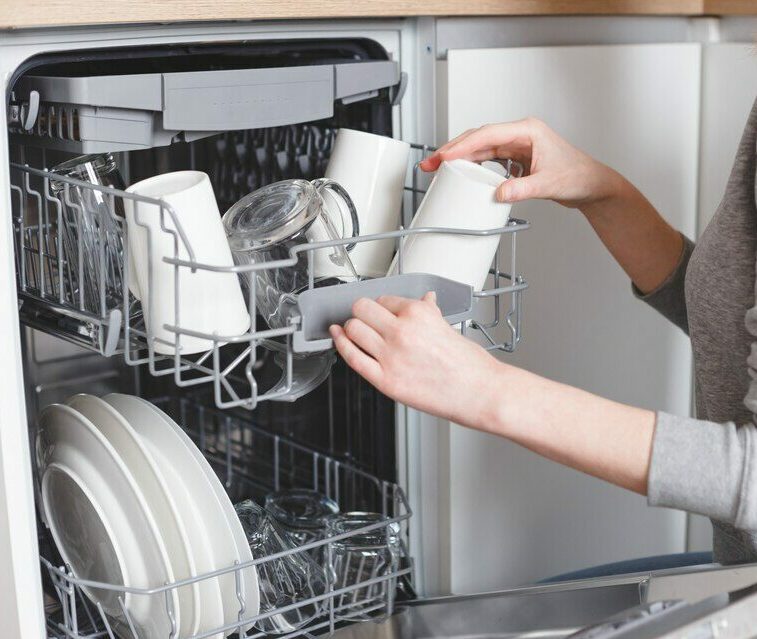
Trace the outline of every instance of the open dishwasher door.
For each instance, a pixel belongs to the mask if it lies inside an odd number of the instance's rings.
[[[411,602],[382,624],[365,624],[341,629],[334,635],[340,639],[527,639],[541,638],[608,639],[654,639],[668,637],[745,639],[757,635],[757,595],[750,586],[757,584],[757,564],[730,567],[706,566],[624,575],[518,588],[504,591],[475,595],[432,598]]]

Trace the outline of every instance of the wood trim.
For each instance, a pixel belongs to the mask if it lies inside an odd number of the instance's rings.
[[[757,14],[757,0],[703,0],[703,9],[702,13],[706,15],[752,15]]]
[[[0,29],[72,25],[167,22],[320,18],[336,18],[465,15],[666,15],[757,14],[757,0],[446,0],[75,0],[0,0]]]

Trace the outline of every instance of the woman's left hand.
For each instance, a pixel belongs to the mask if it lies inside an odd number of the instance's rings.
[[[330,331],[338,351],[350,366],[382,392],[397,401],[456,423],[503,436],[550,459],[645,495],[655,422],[655,412],[617,403],[547,379],[501,362],[447,324],[436,304],[434,293],[428,293],[421,301],[394,297],[382,297],[377,300],[360,299],[353,306],[353,317],[342,327],[332,324]]]
[[[481,347],[463,336],[446,322],[436,304],[435,295],[432,291],[419,300],[388,296],[373,300],[365,298],[358,300],[353,307],[353,316],[344,326],[332,325],[330,331],[336,348],[347,364],[383,393],[395,400],[426,412],[430,412],[457,423],[480,428],[487,419],[486,412],[491,409],[491,400],[487,400],[482,390],[491,387],[494,379],[505,367]]]

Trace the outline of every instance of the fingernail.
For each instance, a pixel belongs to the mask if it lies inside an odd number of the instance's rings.
[[[501,202],[506,202],[514,196],[512,185],[502,185],[497,189],[496,194],[496,199]]]

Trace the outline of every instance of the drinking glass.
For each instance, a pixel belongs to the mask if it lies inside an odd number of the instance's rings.
[[[346,538],[332,542],[331,565],[331,579],[334,590],[355,586],[352,590],[334,597],[335,618],[353,620],[364,619],[379,620],[388,614],[390,600],[396,588],[396,578],[392,577],[369,585],[359,586],[362,582],[397,573],[400,555],[400,528],[398,523],[394,522],[368,532],[356,533]],[[379,513],[350,512],[333,517],[329,522],[328,530],[330,536],[353,532],[370,525],[390,520]]]
[[[290,553],[257,565],[260,594],[260,614],[302,602],[325,593],[327,587],[323,571],[307,553],[298,552],[275,521],[256,503],[249,499],[235,505],[235,509],[241,522],[254,558],[262,558],[286,551]],[[256,624],[257,628],[267,633],[282,634],[293,632],[305,625],[321,612],[322,602],[313,602],[261,619]]]
[[[71,293],[75,304],[90,312],[102,316],[111,308],[119,306],[123,296],[123,250],[122,231],[117,218],[124,219],[123,201],[118,197],[111,197],[103,192],[53,179],[50,184],[51,192],[62,203],[62,227],[58,229],[62,236],[63,252],[62,261],[68,269],[66,278],[73,284]],[[125,186],[112,153],[77,156],[50,169],[52,173],[97,185],[123,190]]]
[[[291,259],[290,251],[297,246],[315,242],[339,240],[359,236],[359,223],[355,207],[346,191],[333,180],[323,179],[312,181],[295,179],[277,182],[252,192],[233,205],[223,216],[224,227],[237,264],[259,264]],[[310,275],[308,254],[304,252],[298,255],[297,262],[291,266],[279,266],[240,274],[244,286],[250,291],[254,288],[257,309],[271,329],[285,327],[296,303],[297,295],[308,287]],[[357,280],[357,276],[348,253],[355,244],[314,249],[312,259],[313,280],[317,286]]]
[[[339,512],[339,506],[334,500],[314,490],[302,489],[289,489],[268,494],[265,499],[265,510],[274,518],[293,545],[298,546],[324,539],[327,533],[327,526],[330,518]],[[319,546],[309,551],[314,560],[320,565],[324,565],[324,546]]]

